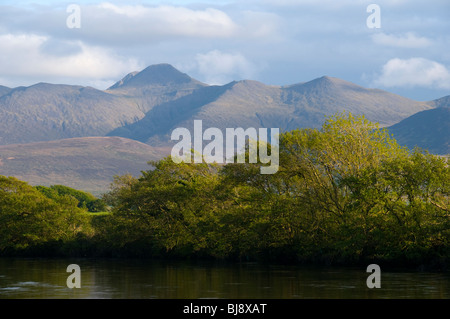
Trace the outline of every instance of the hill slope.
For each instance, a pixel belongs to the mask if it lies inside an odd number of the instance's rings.
[[[411,149],[417,146],[430,152],[430,153],[442,155],[450,154],[450,95],[443,98],[429,102],[431,105],[438,106],[434,109],[419,112],[390,127],[389,130],[401,145],[404,145]]]
[[[139,142],[118,137],[87,137],[83,138],[74,138],[55,141],[0,146],[0,175],[14,176],[33,185],[46,185],[63,184],[73,188],[91,192],[97,195],[107,191],[114,175],[120,175],[128,173],[138,176],[142,170],[151,169],[147,162],[153,160],[157,160],[169,154],[167,150],[155,148]]]

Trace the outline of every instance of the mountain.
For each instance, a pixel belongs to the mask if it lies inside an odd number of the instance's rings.
[[[195,90],[207,86],[206,84],[192,78],[186,74],[179,71],[169,64],[158,64],[150,66],[139,72],[132,72],[106,90],[106,92],[119,96],[124,96],[133,99],[135,103],[139,105],[140,109],[145,112],[149,111],[156,105],[175,100],[181,97],[191,94]]]
[[[436,107],[433,109],[419,112],[409,117],[390,127],[389,131],[400,144],[406,146],[411,149],[417,146],[434,154],[445,155],[450,154],[450,96],[429,102],[429,104]]]
[[[223,86],[207,86],[195,90],[189,95],[156,106],[146,113],[145,117],[134,123],[125,125],[110,132],[107,136],[120,136],[137,140],[153,145],[169,143],[171,130],[180,127],[192,129],[194,119],[202,119],[204,127],[216,127],[223,130],[228,127],[269,127],[279,128],[283,131],[307,127],[319,128],[326,117],[345,110],[355,115],[364,115],[370,120],[378,123],[382,126],[389,126],[419,111],[433,108],[428,103],[414,101],[382,90],[364,88],[355,84],[339,79],[325,76],[309,82],[286,86],[271,86],[255,81],[248,80],[233,82]]]
[[[425,103],[416,101],[385,91],[378,89],[368,89],[347,81],[332,77],[325,76],[305,83],[289,86],[284,88],[287,94],[287,102],[298,105],[307,109],[314,109],[328,115],[334,114],[343,110],[349,111],[354,114],[363,114],[370,120],[378,123],[382,126],[389,126],[419,111],[432,108]]]
[[[147,170],[151,168],[146,162],[153,160],[158,160],[170,154],[169,150],[155,148],[139,142],[118,137],[85,137],[83,138],[74,138],[55,141],[0,146],[0,175],[14,176],[33,185],[43,185],[47,186],[59,184],[90,192],[96,195],[106,192],[115,175],[131,174],[137,177],[142,170]]]
[[[0,85],[0,145],[54,140],[74,137],[103,136],[114,129],[137,121],[155,106],[190,94],[194,90],[206,85],[180,72],[168,64],[152,65],[140,72],[132,72],[107,90],[99,90],[89,87],[56,84],[40,83],[27,87],[20,87],[12,89]]]
[[[46,83],[40,83],[27,87],[21,87],[13,89],[6,94],[0,97],[0,145],[54,140],[66,138],[88,136],[101,136],[116,128],[135,121],[143,117],[145,113],[136,105],[126,98],[117,96],[89,87],[50,84]]]

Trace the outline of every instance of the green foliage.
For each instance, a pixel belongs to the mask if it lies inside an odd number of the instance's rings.
[[[208,197],[217,180],[217,168],[211,165],[179,164],[174,163],[168,158],[153,164],[156,169],[145,172],[139,180],[128,175],[117,177],[114,181],[111,193],[105,196],[105,200],[113,207],[113,223],[109,236],[120,237],[117,243],[124,245],[135,242],[147,242],[156,249],[170,252],[175,248],[179,251],[189,251],[196,241],[195,232],[197,225],[202,219],[204,214],[210,213],[207,207],[214,209]]]
[[[36,189],[49,198],[56,199],[61,196],[70,196],[76,199],[78,202],[77,206],[81,208],[86,208],[90,212],[101,212],[107,210],[106,203],[101,199],[96,198],[96,197],[89,193],[74,189],[67,186],[61,185],[53,185],[49,187],[43,186],[36,186]]]
[[[9,251],[19,251],[58,241],[63,242],[67,242],[73,240],[84,231],[87,235],[90,231],[89,220],[77,206],[77,201],[71,197],[65,196],[61,196],[55,199],[51,199],[26,183],[11,177],[0,176],[0,253],[6,253]]]
[[[111,193],[107,196],[112,207],[114,241],[115,245],[141,245],[155,248],[160,253],[199,255],[220,258],[270,258],[278,260],[333,262],[356,262],[380,260],[398,262],[447,261],[449,253],[449,170],[447,160],[417,151],[411,152],[399,146],[386,131],[369,122],[363,117],[355,117],[350,114],[337,114],[326,121],[321,130],[303,129],[285,133],[280,136],[280,170],[274,175],[260,175],[259,164],[229,164],[220,167],[203,164],[175,164],[168,158],[154,164],[155,170],[144,172],[139,180],[126,176],[117,178]]]
[[[334,263],[391,262],[407,266],[425,264],[444,266],[450,261],[450,225],[449,206],[450,174],[448,159],[416,150],[410,151],[399,146],[386,131],[369,122],[363,117],[355,117],[350,114],[338,114],[327,120],[321,129],[302,129],[281,134],[279,143],[280,165],[278,172],[272,175],[260,173],[260,163],[223,165],[174,163],[170,157],[151,163],[153,167],[138,178],[129,175],[115,176],[110,192],[102,199],[112,208],[108,214],[90,214],[89,225],[79,228],[75,247],[79,250],[87,241],[91,252],[112,255],[199,257],[234,259],[267,259],[279,261]],[[69,212],[79,211],[78,205],[83,200],[78,193],[62,186],[34,189],[19,181],[3,178],[0,204],[2,223],[0,234],[2,247],[23,247],[43,240],[55,240],[54,236],[74,236],[61,221],[61,216],[80,216]]]

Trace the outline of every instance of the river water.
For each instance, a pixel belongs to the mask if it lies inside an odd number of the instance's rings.
[[[117,299],[195,299],[199,298],[250,299],[291,299],[306,298],[323,299],[383,298],[446,299],[450,298],[450,273],[439,273],[412,271],[386,271],[381,264],[380,288],[368,288],[366,282],[371,273],[367,273],[365,267],[312,267],[276,265],[263,265],[256,263],[177,262],[168,261],[114,259],[31,259],[0,258],[0,299]],[[66,280],[72,274],[66,271],[69,264],[77,264],[80,268],[80,288],[68,288]]]

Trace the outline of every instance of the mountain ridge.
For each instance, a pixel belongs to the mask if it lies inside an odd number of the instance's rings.
[[[166,63],[149,65],[143,70],[129,73],[105,91],[85,86],[47,83],[41,82],[27,87],[9,88],[0,86],[0,144],[24,143],[90,136],[120,136],[152,144],[152,140],[167,141],[168,132],[175,127],[189,127],[195,119],[203,119],[206,125],[222,128],[231,127],[279,127],[282,131],[306,127],[320,127],[326,116],[345,111],[358,115],[364,115],[371,121],[379,123],[383,127],[389,127],[420,111],[432,109],[448,102],[445,97],[430,102],[419,102],[383,90],[366,88],[345,80],[325,75],[309,81],[283,86],[268,85],[254,80],[233,81],[224,85],[208,85],[195,79]]]
[[[325,118],[338,112],[347,111],[357,115],[366,115],[369,120],[379,123],[383,128],[391,125],[419,111],[434,108],[428,104],[411,100],[382,90],[365,88],[341,79],[326,76],[307,82],[286,86],[270,86],[258,81],[250,80],[233,81],[223,86],[214,86],[217,94],[209,100],[194,97],[205,92],[212,92],[212,85],[195,90],[188,96],[159,105],[147,113],[142,119],[109,132],[108,136],[116,135],[138,140],[152,145],[157,142],[165,141],[170,144],[170,131],[178,127],[185,127],[191,130],[194,119],[202,119],[206,127],[215,127],[222,129],[229,127],[277,127],[284,131],[300,128],[309,127],[320,128]],[[161,123],[165,123],[164,131],[154,131]],[[180,112],[184,112],[183,116],[179,116]]]

